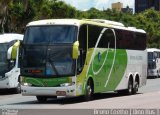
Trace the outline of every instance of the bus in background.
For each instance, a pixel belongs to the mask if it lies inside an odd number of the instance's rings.
[[[154,48],[149,48],[147,49],[148,57],[148,77],[159,77],[160,75],[160,49]]]
[[[20,83],[18,82],[20,71],[18,59],[19,45],[21,40],[22,42],[23,38],[23,35],[19,34],[7,33],[9,34],[4,34],[0,35],[0,89],[7,89],[14,88],[18,94],[20,91]]]
[[[51,19],[49,20],[43,20],[31,22],[27,25],[26,30],[22,44],[20,54],[20,66],[21,70],[20,75],[21,87],[22,95],[27,96],[36,96],[38,101],[44,102],[48,98],[52,97],[57,98],[57,96],[77,96],[84,95],[87,101],[88,100],[92,99],[94,93],[101,93],[109,91],[116,91],[121,93],[134,94],[138,91],[138,88],[143,86],[146,84],[147,70],[147,62],[146,39],[146,31],[132,27],[125,27],[122,23],[105,20],[97,19],[86,19],[82,20],[72,19]]]

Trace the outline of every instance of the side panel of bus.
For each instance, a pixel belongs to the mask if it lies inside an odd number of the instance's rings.
[[[88,50],[86,54],[86,61],[85,61],[83,70],[81,74],[77,76],[77,95],[82,93],[85,94],[85,88],[87,81],[89,78],[93,79],[94,85],[94,93],[119,90],[126,89],[128,88],[128,81],[130,76],[132,76],[134,81],[136,76],[138,76],[139,82],[139,87],[146,84],[147,64],[147,54],[145,50],[146,45],[145,42],[146,40],[142,33],[134,34],[134,32],[128,31],[123,31],[114,29],[104,28],[100,27],[88,26]],[[94,34],[92,33],[97,33],[98,34]],[[126,49],[130,49],[131,50],[126,50]]]

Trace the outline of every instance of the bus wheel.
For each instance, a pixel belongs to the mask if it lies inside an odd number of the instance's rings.
[[[130,79],[128,83],[128,87],[127,91],[126,91],[128,95],[134,94],[133,93],[133,83],[131,79]]]
[[[133,90],[133,94],[136,94],[138,92],[139,84],[138,86],[138,81],[135,81],[135,84]]]
[[[159,72],[157,70],[157,76],[155,77],[159,78]]]
[[[40,102],[46,102],[47,101],[47,97],[43,96],[36,96],[37,100]]]
[[[86,88],[85,100],[88,101],[92,100],[93,96],[93,83],[90,79],[87,83]]]
[[[128,81],[128,88],[123,90],[120,90],[116,91],[120,94],[125,95],[132,95],[133,93],[134,88],[133,87],[133,83],[131,79]]]

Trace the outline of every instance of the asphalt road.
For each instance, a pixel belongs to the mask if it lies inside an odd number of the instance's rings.
[[[155,78],[157,79],[148,79],[147,81],[147,85],[139,90],[138,94],[134,95],[126,96],[128,95],[122,95],[115,93],[113,93],[97,94],[94,100],[87,102],[84,101],[82,97],[66,98],[61,97],[56,100],[55,99],[51,99],[44,103],[39,103],[34,96],[21,96],[21,94],[14,94],[14,92],[10,90],[0,91],[0,108],[2,109],[2,115],[6,115],[3,112],[7,111],[8,109],[21,111],[18,113],[22,113],[20,115],[23,113],[23,115],[31,113],[31,114],[34,113],[34,115],[43,114],[47,113],[46,115],[50,115],[49,113],[56,115],[56,114],[61,115],[61,114],[70,115],[74,114],[79,115],[85,115],[85,113],[91,114],[95,114],[95,109],[138,109],[160,109],[160,78]],[[159,110],[157,113],[157,110],[155,114],[156,114],[160,113]],[[81,109],[85,109],[85,111],[79,110]],[[8,111],[11,112],[15,112],[16,114],[16,111]],[[75,111],[77,108],[79,112]],[[19,109],[23,109],[23,110],[19,110]],[[53,110],[54,110],[54,114],[53,114]],[[63,109],[63,111],[60,110]],[[69,110],[71,109],[72,111]]]

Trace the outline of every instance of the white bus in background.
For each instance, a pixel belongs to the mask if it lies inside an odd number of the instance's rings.
[[[151,77],[159,77],[160,75],[160,49],[153,48],[149,48],[147,49],[148,55],[148,76]]]
[[[17,93],[20,92],[20,85],[18,81],[19,80],[20,68],[18,66],[19,64],[18,59],[19,45],[21,40],[23,40],[23,35],[19,34],[7,33],[9,34],[1,34],[0,37],[0,89],[8,89],[12,88],[16,89]]]

